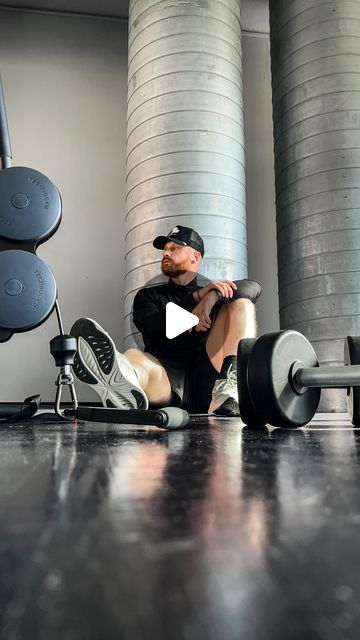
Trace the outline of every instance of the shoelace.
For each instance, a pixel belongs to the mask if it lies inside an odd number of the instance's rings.
[[[227,372],[227,376],[226,379],[220,379],[217,381],[216,388],[217,391],[222,391],[227,389],[228,388],[232,389],[233,388],[237,387],[237,373],[236,371],[231,364],[230,364],[229,368]]]

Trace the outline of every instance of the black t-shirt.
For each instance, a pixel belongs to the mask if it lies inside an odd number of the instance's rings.
[[[201,346],[206,341],[209,331],[196,331],[194,326],[191,333],[187,331],[172,339],[166,338],[166,304],[172,302],[190,312],[198,305],[193,296],[193,292],[200,288],[196,277],[187,285],[178,285],[170,277],[167,283],[139,290],[135,296],[133,308],[133,319],[135,325],[142,335],[144,343],[144,350],[159,358],[182,362],[187,362]],[[215,304],[209,317],[214,318]]]

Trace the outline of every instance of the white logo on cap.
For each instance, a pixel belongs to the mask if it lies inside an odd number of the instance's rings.
[[[178,227],[177,226],[173,228],[169,235],[173,235],[179,233],[180,231]]]

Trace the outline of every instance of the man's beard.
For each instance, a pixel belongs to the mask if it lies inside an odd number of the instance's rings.
[[[181,263],[175,266],[172,262],[162,262],[161,265],[161,269],[164,275],[171,277],[177,277],[185,274],[188,270],[183,268],[183,265],[187,263]]]

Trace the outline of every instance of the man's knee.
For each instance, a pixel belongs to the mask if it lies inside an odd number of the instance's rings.
[[[237,288],[234,292],[233,300],[246,298],[255,304],[262,292],[262,288],[258,282],[246,279],[241,280],[234,280],[235,285],[236,283]]]

